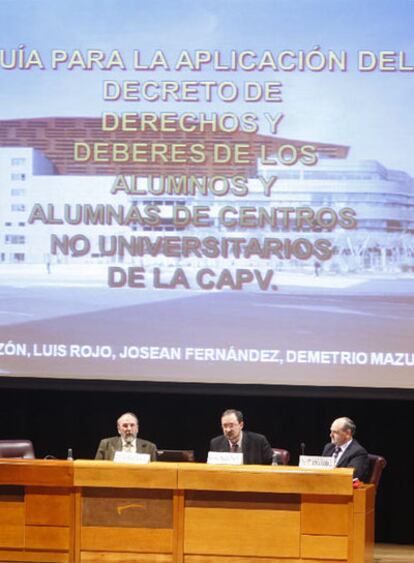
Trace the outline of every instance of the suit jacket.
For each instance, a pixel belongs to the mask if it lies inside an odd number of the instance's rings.
[[[368,453],[354,438],[351,443],[342,455],[336,467],[354,467],[354,477],[364,481],[368,478]],[[332,456],[335,449],[335,444],[331,443],[325,444],[322,454],[324,456]]]
[[[264,435],[246,431],[243,431],[242,447],[243,459],[243,464],[271,464],[272,460],[273,451],[268,441]],[[230,448],[228,439],[223,434],[212,439],[210,443],[210,451],[225,452],[229,452]]]
[[[105,438],[100,441],[95,457],[98,460],[113,460],[116,451],[122,451],[122,441],[120,435],[115,437]],[[136,453],[145,453],[150,454],[151,461],[155,461],[157,448],[154,443],[138,438],[136,440]]]

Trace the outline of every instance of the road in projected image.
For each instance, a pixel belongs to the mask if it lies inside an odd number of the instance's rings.
[[[323,287],[323,280],[313,287],[280,285],[276,292],[239,291],[215,292],[156,291],[141,293],[136,290],[117,291],[101,287],[70,287],[52,286],[22,287],[4,286],[0,289],[1,303],[0,312],[1,374],[6,375],[92,379],[120,379],[133,380],[347,386],[414,387],[412,337],[414,326],[414,282],[408,278],[396,280],[383,278],[362,280],[357,284],[341,287]]]

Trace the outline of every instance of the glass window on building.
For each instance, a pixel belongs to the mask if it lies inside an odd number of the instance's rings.
[[[26,174],[22,173],[12,173],[11,176],[11,180],[14,181],[25,181],[26,179]]]
[[[25,236],[21,235],[15,235],[9,234],[11,235],[5,235],[5,244],[24,244],[25,242]]]
[[[14,166],[20,166],[26,164],[26,158],[22,157],[11,158],[11,165]]]
[[[26,211],[26,207],[25,204],[24,204],[18,203],[20,204],[12,204],[11,207],[11,211],[14,212],[22,212]]]
[[[14,196],[22,196],[26,195],[26,190],[23,188],[12,188],[11,191],[11,195]]]
[[[23,253],[13,253],[11,256],[12,262],[24,262],[25,258],[25,254]]]

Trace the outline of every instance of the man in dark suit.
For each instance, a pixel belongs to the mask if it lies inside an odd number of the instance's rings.
[[[244,426],[243,414],[239,410],[229,409],[222,414],[221,423],[223,434],[212,439],[210,443],[210,451],[225,452],[239,452],[243,453],[243,464],[271,464],[273,453],[271,446],[265,436],[260,434],[243,430]]]
[[[368,452],[353,438],[357,428],[355,424],[349,417],[342,417],[333,421],[330,430],[331,443],[325,445],[322,454],[324,456],[330,456],[334,457],[336,467],[354,467],[354,478],[361,480],[366,480],[368,476]]]
[[[155,461],[157,448],[155,444],[137,437],[138,433],[139,425],[138,419],[134,413],[127,412],[120,416],[117,422],[118,436],[107,438],[101,440],[94,459],[101,460],[113,460],[117,451],[144,453],[150,454],[151,461]]]

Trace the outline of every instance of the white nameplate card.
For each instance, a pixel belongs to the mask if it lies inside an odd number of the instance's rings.
[[[141,464],[148,464],[150,461],[150,454],[132,452],[116,451],[114,458],[114,462],[120,463]]]
[[[243,453],[239,452],[235,453],[231,452],[221,452],[209,451],[207,461],[208,464],[231,465],[243,465]]]
[[[307,456],[301,455],[299,459],[299,468],[322,469],[334,469],[335,465],[333,457],[317,456]]]

